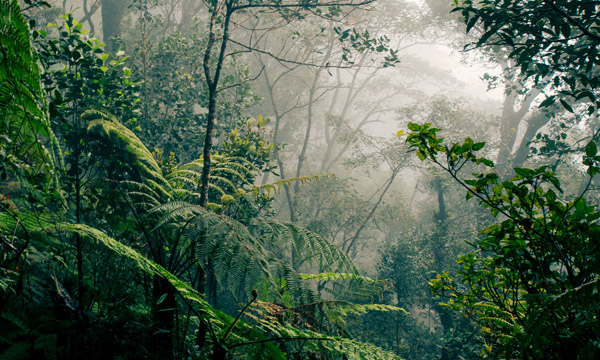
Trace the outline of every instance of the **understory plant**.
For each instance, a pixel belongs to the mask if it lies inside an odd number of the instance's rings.
[[[433,292],[446,298],[444,305],[474,320],[480,325],[481,355],[486,358],[503,359],[525,358],[532,359],[594,359],[600,354],[599,291],[600,256],[599,225],[600,212],[595,204],[586,199],[592,179],[600,170],[596,144],[593,140],[587,145],[581,166],[587,167],[588,186],[579,194],[569,197],[564,194],[560,181],[550,167],[542,166],[534,169],[515,168],[516,175],[504,181],[494,171],[494,162],[477,154],[485,145],[467,138],[463,143],[446,144],[438,134],[440,130],[427,123],[421,125],[410,122],[407,141],[419,159],[430,162],[440,167],[466,189],[467,199],[475,198],[497,218],[496,222],[482,230],[481,237],[472,243],[473,250],[458,258],[459,271],[455,274],[443,272],[430,282]],[[461,170],[473,166],[484,167],[466,179]]]

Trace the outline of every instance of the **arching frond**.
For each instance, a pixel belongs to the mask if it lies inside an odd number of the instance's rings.
[[[290,186],[296,183],[299,183],[303,185],[308,182],[317,182],[323,179],[327,179],[331,177],[335,178],[335,174],[325,174],[323,175],[317,175],[296,177],[278,180],[270,184],[265,184],[258,187],[254,187],[253,191],[257,191],[261,190],[270,193],[272,192],[279,193],[284,186],[286,185]]]
[[[275,304],[258,301],[247,315],[257,328],[263,332],[282,339],[294,339],[303,343],[303,357],[309,358],[315,355],[326,353],[333,358],[337,358],[361,360],[373,360],[378,359],[400,360],[400,358],[393,354],[383,350],[373,345],[342,337],[334,336],[327,336],[313,329],[294,326],[290,323],[284,324],[282,319],[288,319],[294,316],[294,312],[298,309],[291,309]]]
[[[346,273],[358,275],[358,271],[350,258],[340,249],[319,235],[297,225],[289,223],[280,222],[273,220],[269,220],[258,224],[262,233],[266,236],[270,235],[270,241],[274,243],[278,243],[299,255],[311,266],[318,266],[323,270],[339,273]]]
[[[385,285],[380,282],[361,276],[352,261],[345,253],[323,238],[296,225],[257,219],[250,226],[246,226],[226,216],[213,213],[199,206],[183,201],[164,203],[151,211],[163,214],[157,223],[157,227],[173,222],[185,225],[184,237],[194,246],[198,262],[203,263],[210,263],[222,284],[233,291],[243,288],[248,295],[259,280],[270,282],[272,290],[281,289],[281,285],[276,283],[277,279],[285,280],[283,290],[299,303],[311,303],[318,299],[313,287],[306,279],[316,279],[320,281],[331,282],[342,280],[347,285],[337,287],[336,295],[344,294],[362,298],[373,298],[375,294],[381,293]],[[300,258],[307,258],[307,267],[334,271],[330,274],[303,275],[292,268],[291,263],[281,258],[268,248],[294,250]]]
[[[225,200],[231,201],[238,190],[238,184],[250,185],[249,179],[251,180],[255,178],[255,172],[259,170],[246,159],[216,154],[210,158],[213,163],[210,175],[209,187],[213,193],[219,194],[222,203]],[[202,158],[201,158],[172,169],[165,177],[170,182],[172,187],[177,188],[177,187],[195,191],[198,187],[202,177]],[[192,199],[197,197],[192,193],[187,193]],[[219,207],[219,205],[213,204],[213,206]]]
[[[334,356],[345,356],[350,359],[396,359],[393,355],[371,345],[340,337],[330,337],[311,329],[309,323],[304,322],[300,325],[292,321],[283,321],[276,317],[277,305],[258,301],[261,305],[245,313],[250,321],[239,321],[233,326],[235,319],[215,309],[193,288],[158,264],[150,260],[132,248],[112,238],[100,230],[82,224],[54,223],[51,215],[37,215],[30,213],[21,213],[18,222],[26,225],[29,232],[57,233],[66,231],[79,234],[82,238],[97,241],[122,258],[130,260],[140,271],[150,275],[157,275],[166,279],[187,302],[195,304],[203,319],[208,322],[218,337],[228,336],[229,343],[227,347],[230,352],[244,351],[246,346],[261,346],[265,355],[271,354],[276,358],[284,355],[276,345],[281,341],[291,342],[298,341],[304,343],[308,352],[326,352]],[[0,229],[11,228],[17,223],[16,219],[4,213],[0,213]],[[213,227],[223,221],[215,216],[203,217],[206,225]],[[355,311],[368,310],[396,310],[394,309],[372,309],[368,306],[360,305]],[[302,313],[303,309],[297,308],[296,313]],[[307,309],[313,305],[302,306]],[[224,341],[224,338],[220,338],[216,341]],[[207,215],[213,215],[205,211]]]
[[[114,116],[104,112],[96,110],[88,110],[82,114],[82,118],[89,120],[88,133],[104,138],[110,141],[120,150],[125,154],[129,154],[129,163],[142,172],[144,176],[155,180],[160,179],[162,183],[162,170],[150,152],[136,135],[124,125],[119,122]]]
[[[211,176],[211,181],[213,182],[217,182],[222,183],[228,186],[228,190],[230,190],[234,194],[237,189],[237,188],[233,182],[225,177],[219,176]],[[223,193],[225,193],[224,190]]]
[[[47,111],[45,92],[41,83],[37,55],[31,44],[29,26],[21,11],[17,0],[0,1],[0,147],[6,155],[0,160],[14,171],[18,167],[32,167],[37,170],[43,169],[49,173],[61,160],[60,148],[57,140],[51,129]]]

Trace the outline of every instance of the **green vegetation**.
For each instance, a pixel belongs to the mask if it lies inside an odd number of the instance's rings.
[[[215,0],[210,2],[146,0],[85,2],[71,13],[41,0],[1,0],[0,13],[0,359],[597,359],[600,355],[600,212],[597,194],[600,157],[598,150],[600,4],[593,1],[455,1],[452,9],[436,2],[310,1],[269,1]],[[466,29],[468,43],[463,49],[501,71],[484,75],[490,87],[505,86],[500,112],[467,97],[431,89],[455,86],[456,80],[448,70],[439,71],[409,51],[426,43],[456,45]],[[375,123],[394,120],[407,129],[385,138],[371,132]],[[90,34],[101,21],[104,43]]]

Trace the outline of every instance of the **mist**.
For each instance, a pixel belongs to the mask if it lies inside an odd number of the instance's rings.
[[[459,1],[364,0],[332,1],[152,0],[6,1],[2,5],[2,103],[0,213],[0,358],[175,359],[591,359],[598,355],[598,202],[597,192],[598,78],[598,5],[567,2]]]

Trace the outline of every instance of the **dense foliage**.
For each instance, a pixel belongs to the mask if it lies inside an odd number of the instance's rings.
[[[0,359],[594,359],[600,357],[600,232],[597,176],[600,172],[598,145],[600,6],[596,1],[538,0],[455,0],[453,6],[437,1],[375,1],[215,0],[210,2],[149,0],[103,0],[73,8],[36,0],[1,0],[0,5]],[[465,59],[500,68],[484,76],[490,88],[504,86],[502,100],[485,103],[457,94],[455,74],[415,55],[412,49],[427,46],[463,47],[466,31]],[[390,137],[380,136],[392,120],[407,128]],[[104,41],[94,37],[100,19]]]
[[[468,198],[475,197],[496,216],[502,220],[483,230],[483,237],[474,244],[477,250],[457,258],[461,269],[455,277],[446,272],[438,275],[432,283],[433,292],[450,298],[447,305],[474,318],[481,324],[485,346],[485,355],[492,357],[516,358],[563,359],[573,356],[584,359],[595,358],[600,350],[597,345],[599,332],[597,288],[599,264],[597,257],[600,244],[597,239],[600,228],[596,222],[600,213],[581,196],[569,201],[560,199],[562,188],[556,175],[545,166],[536,169],[516,168],[516,175],[509,180],[500,181],[496,172],[486,171],[474,174],[474,179],[460,180],[460,170],[468,163],[477,163],[493,168],[493,162],[475,154],[485,146],[468,138],[464,142],[445,145],[437,135],[438,129],[425,125],[409,124],[412,131],[408,138],[420,159],[435,162],[466,188]],[[596,157],[595,145],[589,145],[586,155],[591,158]],[[593,175],[598,169],[592,165],[587,171]]]
[[[343,337],[345,331],[333,320],[342,314],[368,311],[399,311],[394,307],[351,304],[352,293],[375,294],[380,286],[378,282],[361,276],[349,258],[325,239],[298,226],[268,218],[273,192],[288,182],[318,181],[320,177],[305,177],[256,186],[253,181],[258,174],[271,169],[268,158],[272,147],[260,134],[266,123],[261,117],[241,129],[232,129],[220,153],[212,154],[207,204],[203,205],[203,157],[180,165],[170,156],[148,150],[140,138],[138,85],[122,53],[105,54],[99,41],[88,37],[82,25],[67,14],[54,31],[36,30],[32,33],[39,50],[33,48],[28,24],[15,1],[2,3],[3,119],[3,169],[1,286],[2,358],[205,358],[222,359],[241,356],[248,358],[274,358],[322,356],[328,358],[379,358],[392,356],[373,346]],[[316,280],[323,286],[331,286],[327,302],[322,300],[311,284]],[[219,307],[239,315],[232,317],[216,309],[218,297],[226,302]],[[291,257],[307,260],[302,268],[292,267]]]
[[[579,153],[583,156],[579,168],[586,168],[584,186],[574,195],[566,195],[554,167],[514,168],[516,175],[504,180],[494,169],[494,162],[476,154],[484,148],[484,142],[475,143],[469,137],[463,142],[448,144],[437,133],[441,130],[428,123],[421,125],[410,123],[408,141],[420,160],[430,161],[439,166],[467,190],[467,199],[475,197],[499,220],[482,230],[482,236],[472,243],[475,250],[459,257],[457,262],[460,268],[454,276],[444,271],[431,284],[434,293],[448,298],[445,305],[475,320],[481,325],[482,357],[499,358],[562,359],[568,358],[591,359],[599,355],[598,288],[599,263],[598,220],[600,214],[592,197],[588,199],[590,187],[597,172],[597,129],[590,129],[585,149],[569,149],[566,130],[545,137],[561,139],[562,149],[555,143],[547,143],[544,149],[549,153]],[[546,92],[547,98],[538,106],[549,107],[558,99],[562,107],[589,126],[596,115],[598,30],[597,4],[565,1],[520,2],[504,1],[456,1],[455,11],[460,11],[468,31],[480,31],[477,40],[467,47],[507,48],[507,59],[514,61],[513,74],[524,86],[533,87]],[[487,169],[477,171],[472,179],[464,179],[461,170],[477,164]]]

